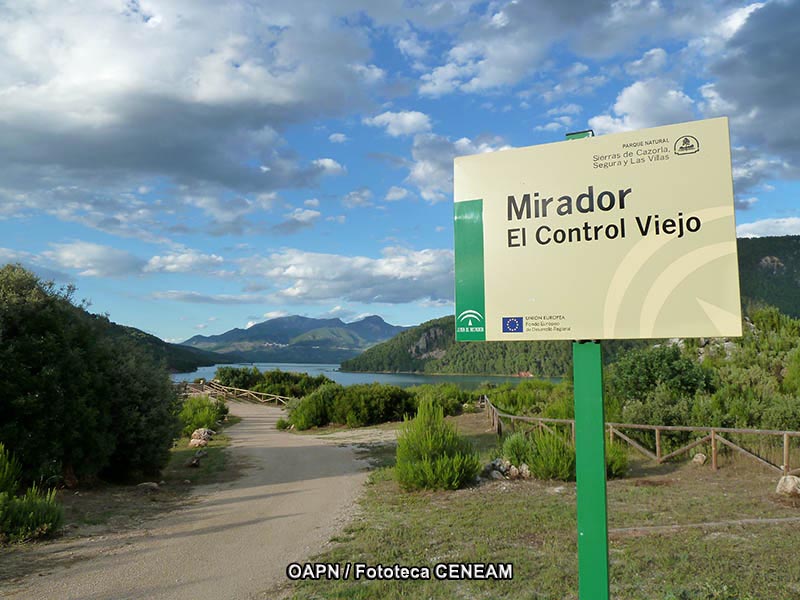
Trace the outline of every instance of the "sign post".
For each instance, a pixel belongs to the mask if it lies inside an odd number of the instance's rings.
[[[576,462],[579,589],[579,599],[609,600],[609,580],[605,436],[602,376],[601,345],[595,341],[581,342],[575,341],[573,345]]]
[[[456,158],[454,162],[456,318],[456,341],[587,340],[573,342],[579,580],[580,600],[609,600],[609,584],[605,441],[601,348],[596,340],[689,337],[739,337],[742,326],[728,125],[726,117],[597,137],[586,131],[568,135],[568,139],[589,138],[578,144],[557,143]]]
[[[576,486],[579,586],[579,598],[591,598],[599,600],[608,600],[610,595],[609,578],[607,508],[607,490],[605,454],[605,423],[602,375],[602,351],[599,343],[591,341],[573,341],[573,367],[576,459]],[[594,137],[593,130],[567,133],[566,139],[571,140]]]

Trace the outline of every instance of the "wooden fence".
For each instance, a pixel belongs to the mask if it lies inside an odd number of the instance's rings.
[[[715,471],[718,467],[718,453],[720,444],[729,447],[769,468],[786,475],[800,473],[800,468],[790,469],[790,439],[800,437],[800,432],[794,431],[708,427],[670,426],[612,423],[608,422],[605,426],[612,442],[615,438],[621,439],[645,456],[660,464],[670,459],[685,453],[701,444],[710,443],[712,467]],[[504,421],[508,422],[508,427],[512,432],[516,430],[516,423],[529,423],[540,429],[552,431],[552,425],[569,426],[573,443],[575,439],[575,420],[518,416],[505,413],[496,408],[486,396],[482,400],[486,404],[489,421],[498,435],[502,435],[505,428]],[[783,464],[779,466],[727,439],[732,435],[752,435],[782,438]],[[701,437],[667,454],[662,453],[662,432],[689,432],[706,434]],[[653,452],[624,433],[623,429],[653,432],[655,440],[655,452]]]
[[[233,399],[250,400],[265,404],[273,402],[277,405],[286,405],[292,398],[221,385],[216,380],[208,381],[202,380],[198,383],[188,382],[182,384],[184,395],[199,394],[206,394],[215,398],[220,398],[224,400]]]

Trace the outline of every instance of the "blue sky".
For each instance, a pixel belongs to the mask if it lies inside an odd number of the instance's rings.
[[[730,117],[738,231],[741,236],[799,234],[800,116],[796,57],[800,55],[799,2],[671,2],[656,0],[499,2],[383,0],[255,2],[44,0],[5,5],[0,27],[0,263],[18,262],[59,283],[74,283],[94,310],[172,341],[221,332],[282,315],[337,316],[349,321],[371,313],[405,326],[453,312],[452,161],[455,156],[563,140],[565,132],[591,128],[602,134],[722,115]]]

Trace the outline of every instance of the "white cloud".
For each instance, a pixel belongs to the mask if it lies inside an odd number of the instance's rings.
[[[754,197],[750,197],[746,198],[737,198],[735,201],[735,207],[740,210],[747,210],[751,208],[758,202],[758,198]]]
[[[416,60],[420,60],[426,57],[428,50],[428,44],[420,40],[416,33],[411,32],[405,35],[407,36],[401,38],[396,41],[397,48],[406,56]]]
[[[194,329],[197,330],[202,330],[207,328],[209,326],[207,325],[208,324],[202,323],[194,326]]]
[[[396,201],[401,200],[407,197],[409,193],[407,189],[397,186],[391,186],[387,192],[385,198],[386,201]]]
[[[342,301],[372,303],[404,303],[423,299],[452,300],[453,288],[453,256],[451,250],[427,249],[418,251],[395,247],[383,249],[381,257],[349,256],[308,252],[296,249],[287,249],[262,258],[255,257],[241,261],[241,271],[244,276],[273,282],[281,288],[274,294],[278,299],[300,302]]]
[[[536,125],[535,130],[544,131],[558,131],[565,128],[564,124],[560,122],[550,122],[545,125],[537,126]]]
[[[122,276],[139,273],[145,265],[144,261],[125,251],[88,242],[78,241],[64,244],[51,244],[53,250],[43,252],[42,255],[62,268],[78,270],[80,275],[90,277],[107,277]]]
[[[638,81],[620,92],[613,107],[614,116],[606,114],[594,117],[589,120],[589,125],[596,133],[601,134],[632,130],[692,120],[694,116],[693,101],[670,81],[659,79],[649,79],[642,81]]]
[[[649,50],[638,60],[629,62],[625,66],[626,73],[636,76],[649,76],[654,74],[661,70],[667,63],[667,52],[661,48],[654,48]]]
[[[144,268],[146,272],[184,273],[193,272],[201,272],[220,265],[224,262],[223,258],[214,254],[203,254],[195,250],[189,250],[181,252],[175,252],[168,255],[160,256],[153,256]]]
[[[574,115],[578,114],[583,111],[580,105],[573,103],[568,104],[552,108],[547,111],[547,116],[566,115]]]
[[[284,235],[292,234],[304,229],[312,227],[317,220],[321,217],[321,212],[310,209],[297,208],[292,211],[284,215],[286,220],[272,227],[273,232]]]
[[[415,136],[412,148],[412,155],[413,161],[406,181],[416,186],[420,191],[422,198],[433,203],[446,200],[452,197],[453,187],[453,159],[458,156],[494,151],[509,147],[499,138],[484,138],[473,140],[466,137],[453,141],[446,137],[435,134],[420,134]]]
[[[737,237],[762,237],[792,235],[800,235],[800,218],[796,217],[791,217],[787,218],[779,218],[765,219],[749,223],[737,225]]]
[[[351,65],[352,70],[368,84],[373,85],[383,81],[386,77],[386,72],[375,65],[354,64],[356,65]]]
[[[344,224],[346,221],[346,216],[344,215],[338,215],[336,216],[332,216],[326,217],[326,221],[333,222],[339,224]]]
[[[311,162],[322,171],[325,175],[340,175],[346,172],[346,168],[335,160],[330,158],[320,158]]]
[[[316,208],[320,206],[320,203],[318,199],[314,198],[310,199],[308,199],[304,201],[304,205],[309,207]]]
[[[342,201],[345,207],[349,208],[366,207],[372,205],[371,199],[373,194],[368,188],[363,187],[346,194]]]
[[[242,304],[262,304],[268,300],[263,296],[250,294],[229,295],[231,294],[207,294],[190,291],[169,290],[165,291],[154,292],[151,297],[158,300],[164,300],[189,303],[210,304],[220,304],[224,305],[231,304],[235,305]]]
[[[347,142],[350,139],[343,133],[334,133],[328,136],[329,142],[339,144]]]
[[[729,15],[719,27],[724,41],[713,55],[709,70],[714,81],[702,89],[705,100],[704,110],[711,114],[726,114],[730,116],[732,133],[737,141],[757,148],[789,165],[785,174],[795,178],[800,177],[800,115],[796,100],[800,95],[800,80],[797,76],[797,57],[800,53],[800,38],[797,34],[798,6],[796,2],[776,1],[751,4]]]
[[[289,312],[282,310],[273,310],[275,311],[270,311],[263,314],[263,317],[268,320],[289,316],[290,314]]]
[[[409,111],[395,112],[387,111],[374,117],[362,119],[365,125],[376,127],[385,127],[386,131],[390,136],[397,137],[405,135],[410,135],[431,130],[430,118],[425,114],[417,111]]]
[[[347,320],[353,317],[357,314],[356,312],[340,305],[337,305],[326,311],[319,314],[316,318],[325,319],[329,319],[338,318],[343,320]]]

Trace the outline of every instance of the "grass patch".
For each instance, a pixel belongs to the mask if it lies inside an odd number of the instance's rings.
[[[514,581],[299,581],[293,588],[294,598],[357,599],[378,598],[487,598],[570,600],[577,599],[577,557],[574,483],[529,480],[492,482],[458,491],[406,492],[397,485],[391,466],[372,471],[362,501],[360,516],[338,535],[332,548],[313,560],[338,563],[363,562],[372,565],[432,566],[441,562],[513,562]],[[800,507],[781,501],[773,493],[778,476],[751,462],[729,462],[718,471],[686,463],[655,464],[631,455],[631,478],[608,482],[611,577],[611,596],[617,600],[792,600],[800,597],[800,554],[795,550],[800,521],[751,524],[734,522],[743,519],[800,519]],[[491,453],[498,440],[486,441],[486,415],[458,417],[459,430]],[[654,526],[680,526],[669,530],[647,528]]]

